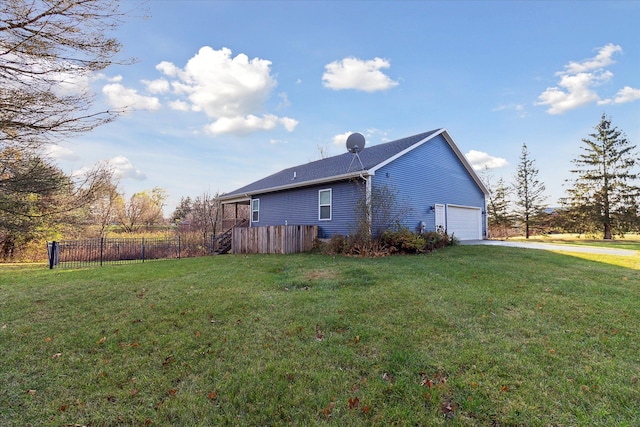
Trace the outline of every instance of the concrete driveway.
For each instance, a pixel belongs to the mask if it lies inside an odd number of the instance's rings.
[[[465,245],[484,245],[503,246],[523,248],[556,251],[586,253],[610,255],[629,256],[637,255],[638,251],[614,248],[609,248],[590,246],[583,246],[563,245],[547,243],[512,241],[486,240],[471,240],[469,241],[461,241],[460,244]]]

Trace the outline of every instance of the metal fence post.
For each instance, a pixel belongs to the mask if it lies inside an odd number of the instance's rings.
[[[55,240],[48,245],[49,247],[49,269],[53,269],[54,268],[56,255],[57,243]]]
[[[181,237],[182,236],[178,235],[178,259],[181,259]]]
[[[145,240],[146,239],[142,238],[142,263],[144,263],[145,257]]]
[[[102,266],[103,262],[103,255],[104,241],[104,237],[101,237],[100,240],[100,264],[98,265]]]

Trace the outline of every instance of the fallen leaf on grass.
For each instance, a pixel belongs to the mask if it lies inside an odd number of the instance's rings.
[[[47,337],[43,340],[46,342],[50,342],[52,340],[51,337]]]
[[[214,391],[210,391],[212,392],[208,393],[207,398],[212,402],[216,400],[218,396],[216,392]]]
[[[454,416],[454,411],[455,409],[453,403],[447,400],[448,401],[443,402],[441,409],[443,413],[447,419],[452,419]]]
[[[130,391],[130,395],[133,396],[135,396],[138,392],[138,390],[137,389],[133,389]]]
[[[35,395],[37,391],[33,389],[30,389],[26,391],[26,394],[33,395]]]
[[[102,344],[106,341],[106,337],[102,337],[101,339],[97,341],[97,344]]]
[[[420,385],[423,386],[430,388],[433,386],[433,381],[430,379],[425,375],[423,375]]]
[[[354,343],[357,344],[358,344],[360,340],[360,336],[356,336],[354,339]]]
[[[168,391],[168,395],[172,396],[177,394],[177,390],[175,389],[171,389]]]
[[[60,406],[59,410],[61,411],[59,412],[63,412],[66,411],[67,407],[67,405],[62,405],[63,406]]]
[[[331,416],[331,413],[333,409],[335,406],[335,402],[332,400],[322,411],[324,415],[328,418],[332,417]]]
[[[62,353],[54,353],[56,354],[52,355],[52,359],[54,359],[58,358],[62,356]]]
[[[363,405],[362,410],[362,411],[364,414],[368,414],[370,411],[370,407],[366,405]]]
[[[348,399],[349,409],[353,410],[353,409],[358,407],[359,405],[359,399],[356,395],[356,397]]]
[[[200,338],[201,334],[200,331],[196,331],[195,333],[195,337],[198,338]]]

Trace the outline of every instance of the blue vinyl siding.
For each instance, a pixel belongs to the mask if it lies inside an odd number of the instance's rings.
[[[427,231],[435,230],[435,212],[429,208],[437,204],[476,207],[485,212],[485,196],[443,136],[439,135],[377,170],[371,179],[373,188],[387,185],[396,195],[396,205],[405,212],[401,219],[402,225],[414,231],[421,220],[425,222]],[[356,220],[356,205],[364,196],[364,184],[346,181],[341,181],[274,192],[254,194],[253,199],[260,198],[259,222],[254,226],[281,225],[319,225],[319,238],[328,238],[335,234],[346,235],[355,232]],[[331,220],[319,220],[319,191],[331,189]],[[482,234],[486,235],[484,215]],[[374,217],[374,230],[377,229]]]
[[[255,226],[282,225],[319,225],[319,238],[327,238],[337,233],[347,235],[352,228],[354,221],[355,203],[361,190],[353,182],[342,182],[326,183],[320,185],[257,195],[252,198],[260,198],[260,222]],[[331,207],[332,215],[331,220],[319,220],[319,190],[331,189]]]
[[[398,206],[407,206],[410,210],[404,217],[402,224],[414,232],[420,220],[425,222],[427,232],[435,229],[435,212],[429,209],[436,204],[451,204],[481,208],[485,212],[485,196],[441,134],[403,156],[395,160],[376,171],[373,181],[373,186],[387,186],[396,192],[396,202]],[[487,234],[483,224],[483,234]]]

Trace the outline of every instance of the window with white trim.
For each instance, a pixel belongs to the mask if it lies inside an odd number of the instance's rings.
[[[259,222],[260,199],[252,199],[251,209],[252,211],[251,221],[254,222]]]
[[[319,220],[331,220],[331,213],[332,193],[332,189],[326,189],[324,190],[319,190]]]

